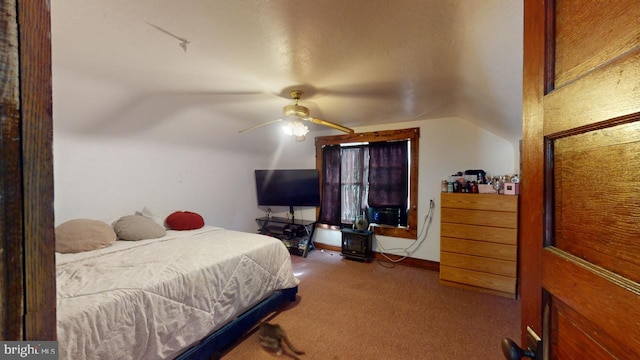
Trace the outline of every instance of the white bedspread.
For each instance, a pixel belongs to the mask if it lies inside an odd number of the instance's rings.
[[[192,231],[168,231],[164,238],[132,242],[118,241],[110,248],[75,254],[56,254],[57,268],[57,321],[60,359],[163,359],[172,358],[271,294],[275,290],[293,287],[299,283],[293,274],[289,252],[279,240],[265,236],[210,227]]]

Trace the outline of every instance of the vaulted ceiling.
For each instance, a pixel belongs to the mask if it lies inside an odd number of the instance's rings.
[[[111,114],[131,113],[122,119],[132,128],[151,126],[151,120],[143,119],[141,107],[159,106],[156,116],[173,111],[169,106],[200,107],[220,134],[235,134],[245,128],[279,118],[283,107],[292,103],[288,90],[299,89],[305,92],[299,104],[309,107],[312,116],[352,127],[447,117],[459,117],[479,125],[511,141],[518,141],[521,133],[522,99],[522,1],[512,0],[362,0],[358,1],[226,0],[61,0],[52,2],[52,34],[54,82],[54,106],[56,102],[56,89],[65,89],[63,74],[75,73],[128,89],[117,102],[102,110]],[[63,116],[56,120],[54,107],[54,120],[69,128],[86,126],[100,116]],[[268,131],[263,127],[251,132]]]

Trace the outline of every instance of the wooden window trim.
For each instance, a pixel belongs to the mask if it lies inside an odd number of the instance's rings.
[[[418,186],[419,154],[419,146],[420,128],[406,128],[408,129],[380,131],[317,137],[315,138],[316,156],[316,167],[320,174],[320,182],[322,185],[322,176],[323,162],[322,149],[324,146],[350,143],[410,140],[410,163],[409,194],[410,208],[408,219],[408,227],[385,227],[379,226],[374,228],[375,235],[379,235],[403,238],[417,240]],[[319,207],[316,211],[316,219],[319,215]],[[319,227],[328,228],[327,226],[319,225]]]

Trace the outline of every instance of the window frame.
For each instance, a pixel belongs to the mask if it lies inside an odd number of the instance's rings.
[[[322,186],[322,175],[323,164],[322,147],[329,145],[334,145],[351,143],[368,142],[393,141],[406,140],[410,140],[409,188],[409,196],[410,210],[408,216],[408,227],[395,227],[377,226],[373,228],[375,234],[380,235],[417,240],[418,186],[419,154],[419,146],[420,128],[406,128],[408,129],[390,130],[369,132],[317,137],[315,138],[316,156],[316,167],[319,171],[320,177],[320,186]],[[318,227],[335,228],[320,224]],[[319,207],[316,210],[316,219],[319,215]],[[322,197],[322,189],[320,191]]]

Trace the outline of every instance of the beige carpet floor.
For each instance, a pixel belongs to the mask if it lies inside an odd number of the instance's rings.
[[[462,359],[495,360],[504,359],[499,344],[505,336],[519,341],[520,301],[483,293],[440,285],[437,272],[388,263],[363,263],[343,258],[338,252],[313,250],[307,258],[292,256],[295,274],[300,280],[297,300],[287,305],[280,311],[269,316],[266,320],[283,326],[295,346],[307,352],[299,358],[305,360],[350,359]],[[266,351],[259,345],[258,332],[254,329],[221,358],[225,360],[246,359],[291,359],[285,354],[280,356]]]

